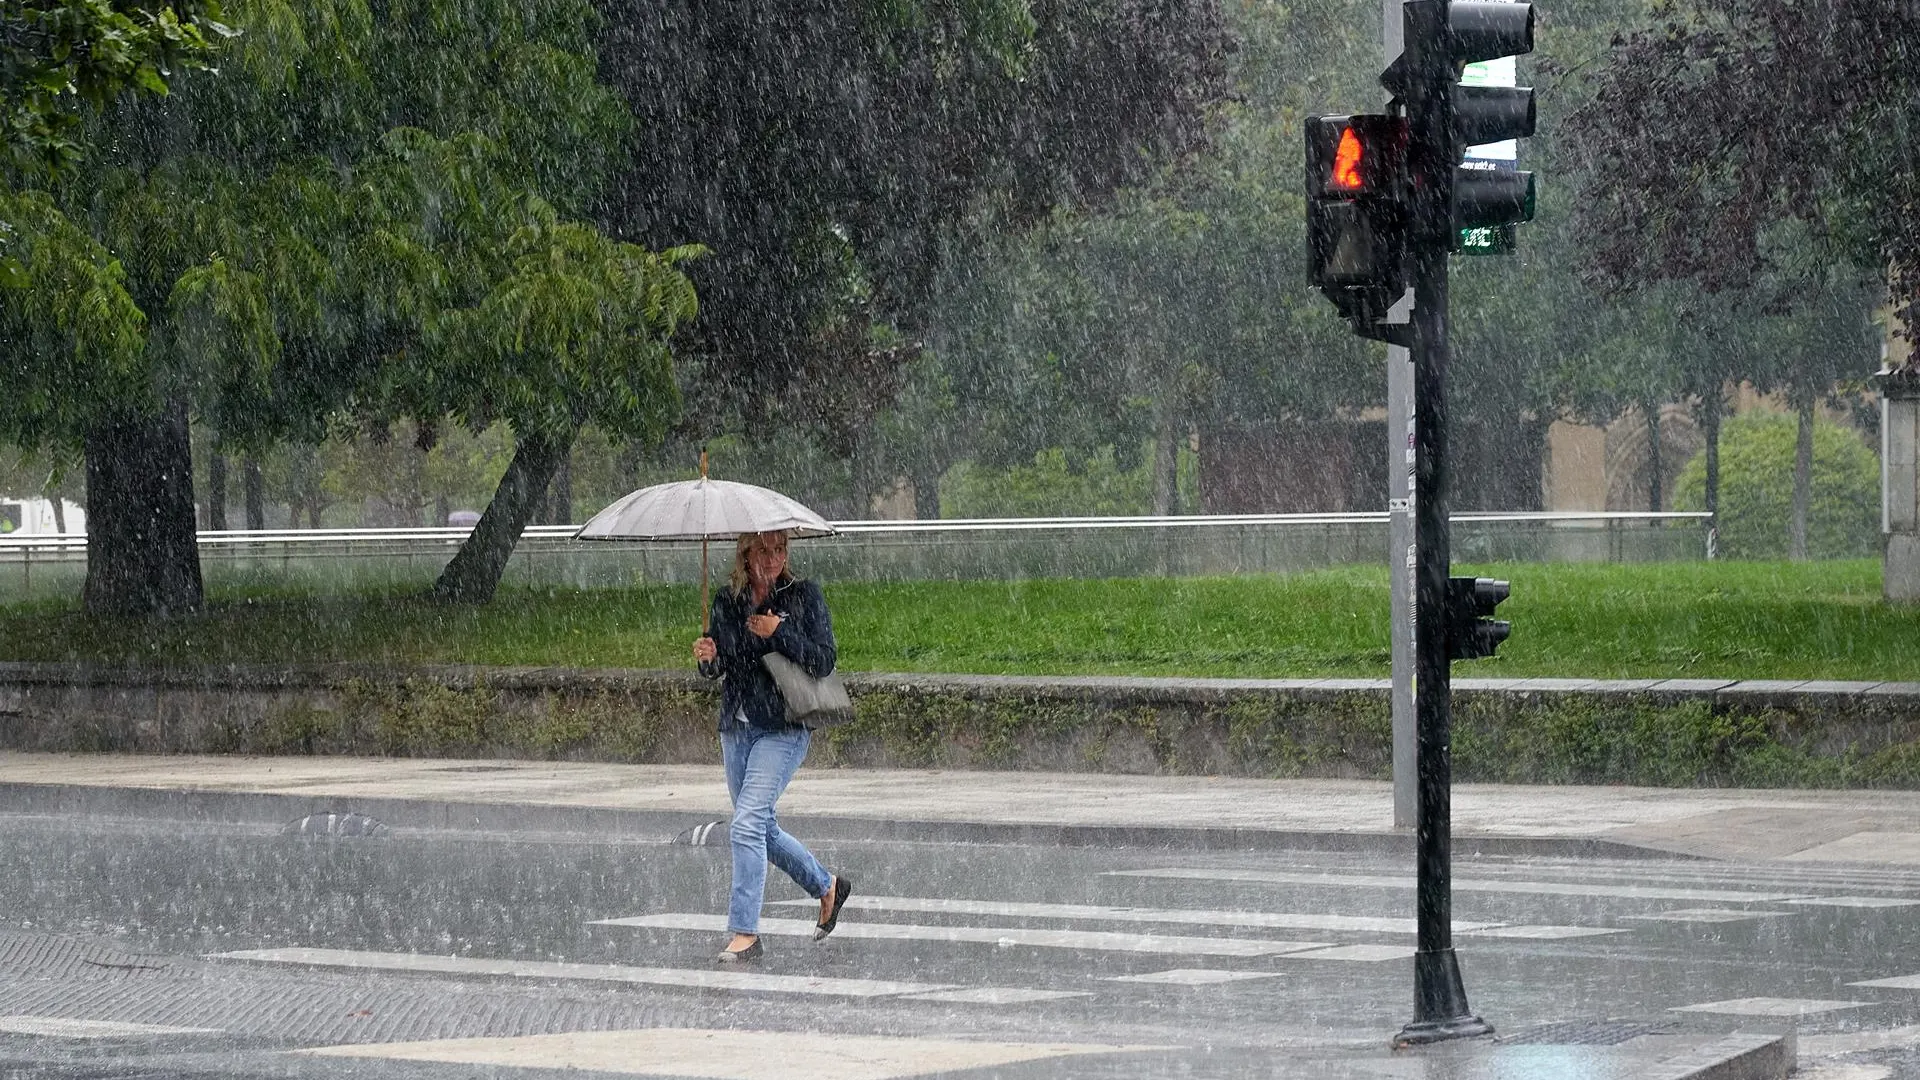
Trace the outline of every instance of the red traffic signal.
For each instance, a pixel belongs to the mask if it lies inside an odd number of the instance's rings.
[[[1333,164],[1330,186],[1343,191],[1358,192],[1366,187],[1362,167],[1365,162],[1365,154],[1362,143],[1350,125],[1342,129]]]
[[[1310,198],[1351,198],[1375,195],[1391,196],[1404,166],[1408,126],[1403,118],[1388,115],[1312,116],[1306,121],[1307,155],[1307,193]]]
[[[1407,122],[1392,115],[1308,116],[1305,126],[1308,277],[1365,336],[1380,336],[1374,326],[1404,290]]]

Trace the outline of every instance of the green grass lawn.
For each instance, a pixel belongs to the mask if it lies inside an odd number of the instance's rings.
[[[874,585],[825,583],[847,669],[866,671],[1294,677],[1389,675],[1387,577],[1383,568],[1345,568],[1275,577]],[[1507,564],[1459,567],[1455,571],[1510,579],[1514,595],[1498,611],[1515,629],[1498,657],[1456,665],[1459,676],[1814,678],[1920,680],[1920,608],[1885,605],[1877,560],[1843,562],[1598,565]],[[690,665],[689,646],[698,631],[698,591],[688,586],[602,591],[505,591],[485,608],[448,608],[402,594],[342,598],[218,597],[204,615],[165,624],[95,621],[47,604],[0,607],[0,659],[174,665],[347,661],[660,668]]]

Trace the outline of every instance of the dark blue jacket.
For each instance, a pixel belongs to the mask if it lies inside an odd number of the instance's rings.
[[[834,671],[837,649],[828,609],[820,588],[812,581],[783,578],[763,604],[753,606],[750,589],[739,595],[730,588],[721,589],[713,598],[709,634],[716,644],[716,660],[698,665],[702,676],[724,679],[719,723],[724,730],[742,708],[754,728],[776,730],[788,728],[785,704],[772,677],[760,658],[769,651],[778,651],[818,679]],[[769,638],[755,637],[745,626],[749,614],[783,614],[779,629]]]

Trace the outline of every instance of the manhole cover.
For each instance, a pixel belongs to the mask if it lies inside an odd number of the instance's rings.
[[[1559,1022],[1532,1028],[1498,1040],[1506,1045],[1586,1045],[1605,1046],[1618,1045],[1642,1036],[1671,1033],[1671,1029],[1650,1023],[1606,1021],[1602,1022]]]

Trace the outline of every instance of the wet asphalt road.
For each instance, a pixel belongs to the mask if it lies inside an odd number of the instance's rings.
[[[345,1044],[661,1027],[1174,1047],[1151,1061],[1123,1055],[972,1071],[965,1076],[1283,1076],[1297,1052],[1379,1047],[1411,1017],[1412,871],[1403,859],[1331,853],[1263,854],[906,842],[817,844],[823,863],[854,880],[868,906],[848,911],[845,927],[924,927],[881,939],[857,929],[821,943],[770,934],[761,974],[794,977],[763,991],[493,974],[455,974],[230,960],[221,953],[296,948],[706,972],[725,935],[696,925],[723,913],[730,870],[727,849],[570,836],[405,832],[358,840],[284,836],[279,826],[0,816],[0,963],[0,1076],[543,1076],[543,1070],[315,1056],[289,1051]],[[1677,1032],[1782,1030],[1882,1043],[1854,1053],[1802,1056],[1845,1080],[1919,1076],[1920,989],[1849,984],[1920,974],[1920,873],[1807,866],[1459,858],[1456,921],[1500,925],[1455,939],[1472,1006],[1508,1038],[1546,1025],[1613,1021]],[[797,991],[790,984],[820,977],[1029,994],[1029,1001],[923,1000],[903,992],[856,998]],[[13,1017],[119,1022],[202,1030],[89,1037],[3,1030]],[[1798,1017],[1673,1010],[1751,998],[1785,999]],[[812,922],[812,908],[780,905],[803,894],[774,872],[766,918]],[[1208,954],[1221,939],[1319,945],[1247,957]],[[1093,905],[1150,913],[1148,922],[1006,904]],[[1107,933],[1110,938],[1035,938],[1059,930]],[[968,911],[926,910],[942,899],[975,901]],[[606,925],[611,919],[650,919],[674,925]]]

